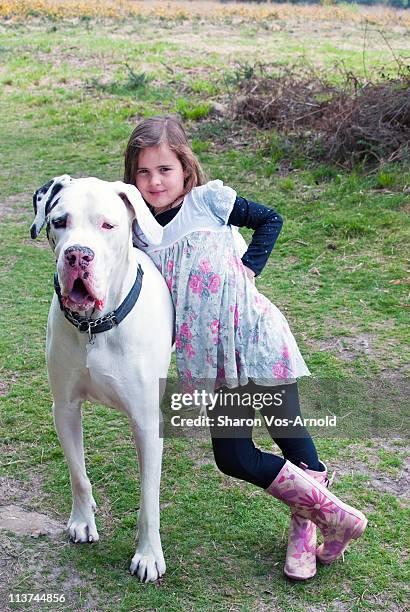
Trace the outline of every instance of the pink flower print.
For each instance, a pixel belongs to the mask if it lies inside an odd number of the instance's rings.
[[[295,489],[288,489],[288,490],[281,492],[281,499],[286,500],[291,499],[299,494],[297,492]]]
[[[220,340],[220,334],[219,336],[220,326],[220,322],[219,320],[215,320],[210,323],[210,328],[213,335],[213,336],[212,340],[215,345],[219,344]]]
[[[347,544],[350,540],[352,536],[353,530],[347,528],[343,535],[342,541],[336,540],[327,541],[324,545],[324,549],[325,555],[336,556],[340,554],[345,548]]]
[[[218,320],[214,320],[210,323],[210,327],[213,334],[217,333],[219,330],[220,325],[220,321]]]
[[[191,344],[190,345],[189,343],[185,345],[185,349],[188,356],[189,358],[194,357],[196,353],[195,352]]]
[[[293,544],[295,545],[297,552],[306,552],[315,553],[316,547],[311,542],[316,542],[316,538],[314,536],[314,532],[316,528],[314,524],[306,520],[302,523],[301,527],[296,529],[292,538]]]
[[[218,368],[217,369],[217,379],[224,379],[225,377],[225,370],[223,366],[222,366]]]
[[[209,261],[207,260],[203,260],[199,262],[199,267],[202,273],[207,274],[208,274],[212,271],[212,267]]]
[[[230,306],[229,310],[234,313],[234,327],[237,328],[239,323],[239,313],[238,306],[236,303],[235,306],[236,307]]]
[[[332,513],[334,510],[332,501],[327,499],[325,495],[324,495],[319,491],[312,489],[311,494],[307,493],[298,500],[298,505],[303,508],[304,507],[308,508],[312,511],[311,518],[314,522],[316,518],[322,520],[320,521],[325,521],[325,513]]]
[[[239,305],[235,304],[234,313],[234,326],[237,327],[238,327],[239,321],[239,315],[238,306]]]
[[[220,276],[215,274],[213,274],[210,279],[208,286],[209,291],[212,293],[217,293],[218,290],[221,282]]]
[[[194,293],[200,294],[202,291],[203,285],[201,277],[198,275],[194,274],[190,277],[188,285]]]
[[[167,270],[170,272],[174,271],[173,270],[174,265],[173,261],[169,260],[167,263]]]
[[[312,522],[308,522],[308,524],[306,528],[305,549],[306,551],[311,552],[315,552],[316,548],[315,546],[311,547],[312,537],[316,542],[315,538],[316,532],[316,527]]]
[[[312,535],[313,529],[315,529],[314,525],[306,520],[304,520],[301,522],[298,521],[294,527],[293,532],[291,539],[292,542],[295,547],[295,551],[300,554],[305,551],[310,552],[311,547],[309,544]],[[293,514],[293,517],[299,519],[298,515]],[[311,528],[307,527],[310,523]],[[315,549],[313,547],[313,552]]]
[[[326,545],[326,553],[331,555],[334,556],[338,555],[344,546],[344,543],[336,540],[332,540],[334,541],[327,542]]]
[[[282,351],[282,357],[287,360],[288,359],[290,358],[289,347],[286,345],[285,345]]]
[[[286,364],[282,361],[277,361],[272,368],[272,372],[275,377],[279,379],[285,379],[289,378],[288,368],[287,368]]]
[[[342,540],[344,546],[345,545],[350,541],[355,530],[353,529],[347,528],[344,532]]]
[[[300,557],[304,550],[304,540],[302,539],[297,539],[299,540],[295,540],[294,543],[295,554],[292,555],[292,557],[296,558],[300,558]]]
[[[175,338],[175,345],[177,350],[181,349],[183,347],[183,343],[178,333]]]
[[[180,332],[181,336],[183,336],[188,339],[190,339],[192,338],[192,334],[187,323],[183,323],[180,328]]]
[[[168,287],[168,288],[171,292],[172,286],[172,280],[170,277],[166,279],[166,283]]]

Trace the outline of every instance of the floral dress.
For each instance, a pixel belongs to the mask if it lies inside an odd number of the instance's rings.
[[[214,389],[223,386],[233,388],[247,384],[251,378],[256,384],[273,386],[294,382],[296,378],[310,374],[284,316],[277,307],[261,294],[247,277],[232,229],[227,223],[237,193],[217,180],[193,189],[185,198],[180,211],[164,228],[160,245],[150,245],[142,234],[146,246],[140,247],[148,253],[165,279],[171,293],[175,309],[175,348],[178,373],[181,381],[192,387],[198,386]]]

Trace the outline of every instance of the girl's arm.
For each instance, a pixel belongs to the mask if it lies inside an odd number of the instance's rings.
[[[283,223],[283,219],[275,210],[260,204],[249,201],[239,196],[237,196],[228,220],[229,224],[241,227],[245,227],[255,230],[248,248],[242,258],[243,265],[254,272],[255,276],[259,275],[265,266],[281,230]]]

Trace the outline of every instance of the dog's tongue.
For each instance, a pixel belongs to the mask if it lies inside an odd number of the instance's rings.
[[[95,306],[96,299],[88,292],[83,282],[79,277],[74,282],[73,286],[71,290],[68,295],[63,297],[63,302],[65,306],[71,309],[80,311],[81,310],[87,310]]]
[[[83,283],[81,279],[77,278],[74,283],[73,287],[69,294],[69,298],[76,303],[83,303],[87,298],[91,298]]]
[[[105,303],[105,299],[98,299],[88,290],[86,285],[80,277],[75,279],[72,287],[68,294],[62,296],[62,302],[65,307],[78,312],[94,308],[100,311],[104,310]]]

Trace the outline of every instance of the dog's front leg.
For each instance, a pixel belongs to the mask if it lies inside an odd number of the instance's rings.
[[[54,402],[53,409],[55,427],[67,461],[70,473],[73,501],[71,515],[67,526],[69,530],[70,539],[74,542],[93,542],[98,541],[99,537],[95,523],[94,514],[96,506],[92,493],[92,488],[86,472],[84,456],[81,406],[81,401],[69,404],[61,404]]]
[[[130,421],[133,432],[137,450],[140,470],[141,490],[140,509],[138,519],[138,542],[136,551],[131,563],[130,570],[132,574],[136,574],[142,582],[155,581],[165,573],[166,567],[161,544],[159,529],[160,524],[159,507],[159,494],[160,486],[163,439],[159,437],[159,424],[150,423],[149,428],[141,427],[141,423],[136,423],[131,416]],[[153,406],[149,410],[154,411]]]

